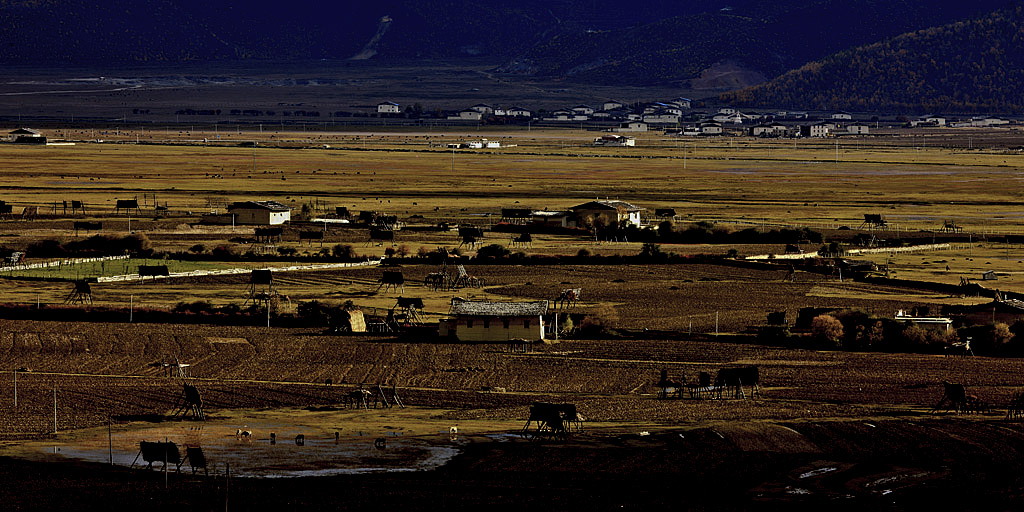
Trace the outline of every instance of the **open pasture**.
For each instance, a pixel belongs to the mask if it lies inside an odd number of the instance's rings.
[[[522,419],[529,402],[542,399],[576,402],[589,420],[655,427],[697,425],[723,420],[779,420],[927,416],[942,394],[940,380],[959,382],[999,411],[1023,385],[1017,359],[963,358],[908,354],[826,352],[701,341],[573,341],[541,346],[529,354],[510,354],[501,345],[397,342],[314,335],[306,331],[200,326],[183,327],[77,324],[3,321],[0,360],[5,367],[27,367],[33,371],[18,374],[19,407],[12,407],[13,373],[2,373],[4,433],[9,437],[41,433],[52,420],[52,388],[58,387],[59,421],[66,429],[102,424],[108,415],[169,414],[180,391],[178,380],[164,377],[149,363],[177,359],[189,363],[211,414],[227,409],[343,404],[345,391],[358,383],[398,385],[404,401],[413,406],[450,409],[449,418],[509,420]],[[699,371],[715,372],[720,367],[754,364],[760,367],[763,392],[761,399],[706,401],[656,399],[658,370],[667,369],[672,377],[694,382]],[[505,392],[479,392],[484,386]],[[329,377],[336,386],[323,385]]]
[[[954,297],[904,288],[840,281],[827,276],[798,272],[792,281],[785,281],[787,272],[701,264],[653,265],[465,265],[468,274],[483,280],[484,287],[435,290],[423,283],[427,274],[438,270],[437,265],[401,265],[406,284],[402,291],[380,289],[381,267],[365,267],[275,273],[275,290],[289,298],[281,303],[282,313],[293,313],[298,302],[316,300],[334,305],[350,300],[369,313],[383,314],[394,306],[398,296],[423,298],[427,318],[434,321],[448,312],[452,297],[487,300],[554,300],[564,288],[582,288],[582,297],[574,312],[596,314],[613,327],[706,333],[733,332],[765,323],[766,312],[785,311],[790,322],[795,320],[800,307],[854,307],[885,316],[921,304],[970,304],[979,299]],[[204,276],[94,283],[91,290],[95,306],[127,308],[130,301],[136,307],[170,308],[180,302],[205,301],[215,305],[244,304],[249,294],[249,274]],[[10,302],[34,305],[60,304],[73,286],[69,283],[3,280],[4,295]]]
[[[745,138],[687,139],[640,133],[637,148],[595,148],[589,145],[596,132],[564,130],[486,131],[471,133],[281,133],[255,147],[238,147],[241,140],[254,140],[255,134],[235,135],[240,140],[202,143],[203,136],[186,145],[81,143],[75,146],[28,147],[0,146],[0,161],[10,177],[0,191],[0,197],[16,205],[48,206],[54,201],[81,199],[90,207],[88,214],[112,215],[114,199],[156,194],[156,202],[169,207],[172,215],[187,216],[223,207],[231,200],[260,198],[275,199],[298,209],[304,203],[382,211],[403,217],[421,214],[427,223],[443,220],[472,221],[472,214],[497,213],[501,207],[564,208],[597,197],[623,198],[645,208],[674,207],[686,221],[708,220],[757,226],[769,224],[804,225],[821,228],[860,224],[863,213],[882,213],[902,230],[937,229],[950,216],[970,232],[1016,233],[1019,218],[1012,206],[1021,202],[1011,186],[1019,180],[1020,155],[1001,147],[968,150],[920,144],[926,137],[889,137],[830,140],[777,141]],[[447,150],[443,144],[487,136],[515,146],[490,150]],[[982,133],[966,130],[961,137],[982,137]]]

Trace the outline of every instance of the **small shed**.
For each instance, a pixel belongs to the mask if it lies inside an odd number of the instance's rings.
[[[30,128],[19,128],[9,132],[9,140],[14,143],[23,144],[41,144],[45,145],[47,142],[47,138],[38,131]]]

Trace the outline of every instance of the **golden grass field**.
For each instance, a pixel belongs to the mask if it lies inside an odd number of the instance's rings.
[[[767,222],[829,227],[861,223],[863,213],[881,213],[903,230],[936,229],[949,217],[975,233],[1012,233],[1024,210],[1013,205],[1022,202],[1016,187],[1021,158],[1017,151],[1004,146],[971,150],[921,145],[925,137],[901,136],[832,140],[770,141],[740,138],[686,139],[641,133],[636,148],[594,148],[589,142],[601,133],[569,130],[377,133],[221,133],[218,140],[213,132],[127,132],[94,136],[89,130],[64,132],[70,140],[104,140],[109,143],[42,147],[0,146],[0,162],[8,178],[0,194],[15,205],[48,205],[55,201],[81,199],[103,213],[112,210],[113,199],[155,194],[173,210],[198,212],[227,200],[265,198],[297,205],[319,199],[329,205],[442,218],[463,213],[497,212],[502,206],[520,205],[541,209],[564,208],[595,197],[618,197],[646,208],[675,207],[686,219],[760,223]],[[516,146],[489,150],[446,150],[443,144],[486,137]],[[179,142],[184,145],[132,145],[138,133],[141,142]],[[237,147],[237,143],[259,139],[260,147]],[[983,140],[983,133],[967,132],[960,136]]]
[[[710,221],[734,228],[808,227],[830,233],[839,226],[859,227],[865,213],[881,213],[889,222],[889,228],[874,232],[881,238],[914,236],[922,242],[946,220],[956,221],[978,244],[932,253],[864,256],[889,265],[898,277],[956,283],[992,268],[1001,274],[1000,289],[1024,291],[1015,266],[1022,257],[1019,246],[996,243],[1002,235],[1019,234],[1024,205],[1017,186],[1022,158],[1016,149],[1024,139],[1016,128],[996,130],[899,131],[873,137],[833,140],[768,140],[745,138],[684,139],[653,133],[639,134],[636,148],[594,148],[589,142],[600,133],[579,130],[465,129],[347,133],[323,132],[232,131],[227,126],[211,130],[53,130],[45,135],[79,141],[73,146],[31,147],[0,144],[0,166],[6,173],[0,196],[19,212],[23,206],[37,206],[43,217],[25,222],[16,215],[0,221],[0,244],[16,248],[44,238],[73,239],[72,220],[86,218],[104,221],[104,234],[126,234],[128,229],[148,235],[156,249],[182,251],[199,242],[209,249],[222,244],[244,252],[251,247],[228,239],[251,237],[251,227],[197,226],[198,216],[242,199],[269,199],[292,205],[294,215],[305,204],[331,211],[336,206],[394,214],[411,224],[470,223],[486,226],[498,221],[501,207],[564,208],[598,197],[626,199],[651,212],[658,207],[676,208],[679,223]],[[640,243],[601,243],[563,235],[538,235],[529,254],[574,254],[581,248],[596,254],[637,254]],[[399,232],[396,238],[410,251],[459,246],[455,232]],[[365,231],[330,227],[323,247],[350,243],[360,255],[382,256],[385,246],[367,244]],[[6,283],[0,291],[9,300],[31,302],[41,293],[62,297],[63,286]],[[670,252],[721,254],[734,247],[742,255],[781,251],[781,246],[666,245]],[[448,150],[443,144],[488,137],[514,147],[486,150]],[[138,197],[144,212],[131,218],[113,213],[113,201]],[[60,201],[83,200],[88,208],[86,215],[64,216]],[[317,252],[322,246],[295,240],[294,233],[281,244],[303,252]],[[484,243],[508,244],[507,235],[491,232]],[[169,208],[166,218],[153,214],[154,201]],[[259,140],[258,147],[239,147],[240,142]],[[212,295],[196,289],[196,299]],[[189,293],[188,285],[173,293]]]
[[[400,489],[406,504],[439,493],[415,485],[432,479],[481,481],[521,500],[520,482],[544,468],[530,485],[543,489],[555,474],[555,492],[572,488],[599,496],[606,480],[628,474],[647,495],[633,502],[678,500],[669,490],[690,475],[694,496],[728,479],[737,501],[752,495],[792,502],[791,489],[819,468],[837,472],[812,489],[816,495],[887,500],[931,492],[938,485],[973,486],[967,468],[1019,468],[1020,428],[1001,419],[1021,385],[1019,359],[825,351],[740,344],[727,334],[765,323],[765,313],[811,306],[852,307],[887,316],[914,305],[971,303],[980,300],[806,273],[706,264],[640,265],[466,265],[486,286],[452,291],[430,291],[421,282],[437,266],[405,261],[405,291],[376,290],[380,267],[277,273],[274,280],[289,309],[304,300],[352,301],[368,312],[382,314],[399,295],[423,297],[429,321],[446,314],[451,298],[553,299],[562,288],[583,288],[578,312],[596,312],[620,328],[693,332],[684,340],[571,340],[537,346],[529,354],[512,354],[501,345],[322,335],[319,329],[0,320],[0,370],[0,383],[0,454],[49,461],[42,447],[71,449],[114,416],[121,438],[147,425],[133,419],[172,413],[181,382],[160,375],[151,363],[178,358],[189,363],[213,418],[208,431],[223,434],[256,415],[277,426],[344,432],[353,443],[401,431],[436,446],[456,443],[440,433],[455,424],[463,429],[462,455],[440,470],[392,484],[371,478],[344,480],[355,489]],[[887,264],[895,277],[955,284],[994,269],[999,289],[1024,291],[1020,267],[1024,248],[1001,240],[1021,232],[1019,131],[902,132],[867,138],[795,142],[732,138],[694,140],[641,133],[636,148],[593,148],[594,132],[567,130],[233,133],[221,126],[215,132],[70,130],[46,135],[80,141],[74,146],[22,147],[0,144],[0,200],[41,210],[38,219],[0,219],[0,244],[17,249],[42,239],[72,240],[74,219],[102,220],[106,235],[126,235],[129,218],[112,212],[114,199],[139,198],[144,212],[131,218],[132,231],[145,234],[158,251],[185,251],[194,244],[248,251],[253,228],[197,225],[199,215],[243,199],[278,200],[299,211],[303,205],[382,211],[414,224],[497,222],[501,207],[564,208],[598,197],[620,198],[647,209],[675,207],[681,224],[706,220],[737,228],[809,227],[833,236],[857,228],[866,212],[884,214],[891,227],[873,234],[927,241],[944,220],[954,220],[970,238],[942,250],[857,256]],[[166,308],[185,300],[240,305],[247,299],[247,274],[94,284],[97,306]],[[699,372],[740,365],[759,366],[764,394],[755,400],[658,400],[655,384],[660,370],[692,383]],[[592,427],[566,445],[495,440],[519,431],[533,401],[575,402]],[[601,242],[568,235],[537,235],[527,255],[638,254],[642,244]],[[361,383],[399,385],[411,410],[356,411],[344,406],[345,393]],[[70,283],[1,279],[0,302],[59,304]],[[965,418],[935,408],[943,380],[960,382],[995,410]],[[456,232],[406,230],[395,235],[410,253],[460,245]],[[685,254],[780,254],[782,245],[665,245],[662,249]],[[328,228],[324,248],[347,243],[363,256],[380,257],[387,247],[366,243],[365,229]],[[445,149],[445,143],[485,137],[516,146],[482,151]],[[168,262],[177,268],[264,268],[288,263]],[[315,254],[321,245],[297,241],[298,227],[288,227],[282,246]],[[97,272],[95,263],[34,273],[57,278]],[[35,464],[0,457],[0,473],[13,479]],[[51,212],[53,202],[85,200],[85,216]],[[101,265],[101,274],[130,273],[140,260]],[[979,486],[1012,499],[1020,481]],[[99,472],[88,481],[123,490],[124,482]],[[189,498],[219,505],[219,490],[202,483],[194,487],[217,496]],[[508,244],[508,235],[489,231],[484,243]],[[337,481],[301,482],[299,494]],[[154,428],[175,436],[182,423],[163,423]],[[60,434],[51,435],[55,400]],[[644,486],[650,481],[670,484],[657,491]],[[276,492],[291,484],[273,483],[263,491]],[[10,398],[18,375],[19,406]],[[152,197],[170,212],[157,216]],[[15,504],[37,502],[14,493]],[[256,148],[238,144],[258,139]]]

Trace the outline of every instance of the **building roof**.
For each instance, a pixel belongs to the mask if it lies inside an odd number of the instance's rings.
[[[496,316],[503,317],[526,316],[539,316],[547,313],[548,306],[548,300],[525,302],[501,302],[479,301],[469,301],[453,297],[450,314],[460,316]]]
[[[27,128],[18,128],[8,133],[11,135],[39,135],[42,133],[38,130]]]
[[[378,106],[387,105],[399,106],[397,103],[389,101],[386,101],[378,103]]]
[[[571,207],[571,210],[611,210],[640,211],[643,209],[624,201],[616,200],[597,200]]]
[[[246,201],[242,202],[235,202],[228,206],[228,210],[243,209],[260,209],[279,212],[290,211],[290,208],[276,201]]]

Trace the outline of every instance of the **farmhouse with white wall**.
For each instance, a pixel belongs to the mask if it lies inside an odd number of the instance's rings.
[[[444,337],[452,337],[464,342],[502,342],[514,339],[524,339],[530,341],[542,340],[545,334],[543,318],[548,309],[548,301],[515,302],[470,301],[453,297],[448,317],[439,321],[439,336]]]

